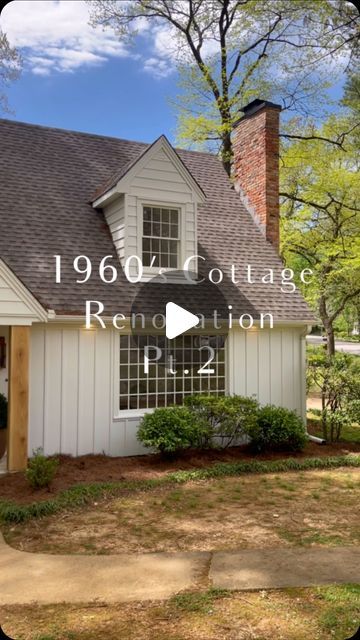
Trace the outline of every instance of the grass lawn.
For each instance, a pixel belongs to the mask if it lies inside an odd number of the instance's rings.
[[[103,637],[109,640],[334,640],[343,640],[353,634],[360,623],[360,586],[344,585],[307,589],[296,589],[258,593],[250,592],[233,593],[211,590],[180,594],[163,603],[140,603],[108,606],[95,603],[81,606],[77,605],[0,607],[0,623],[6,633],[18,640],[98,640]]]
[[[360,543],[360,513],[358,508],[360,493],[360,468],[349,468],[246,475],[189,481],[177,486],[156,486],[150,490],[130,492],[120,497],[109,496],[97,499],[79,509],[68,509],[56,514],[18,524],[8,523],[2,527],[7,542],[17,548],[28,551],[60,553],[108,554],[126,552],[213,550],[240,548],[260,548],[286,546],[333,545],[351,545]]]

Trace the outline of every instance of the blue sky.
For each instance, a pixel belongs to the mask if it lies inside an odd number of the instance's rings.
[[[84,2],[67,0],[55,3],[50,0],[31,2],[16,0],[7,5],[1,15],[1,27],[6,32],[11,43],[23,51],[25,65],[20,79],[11,85],[7,93],[10,105],[16,114],[2,116],[33,123],[85,131],[137,140],[152,141],[163,132],[172,142],[175,136],[176,120],[174,110],[170,107],[169,99],[177,94],[175,65],[168,53],[168,35],[164,30],[151,33],[144,28],[144,33],[138,42],[136,50],[118,43],[111,32],[94,31],[87,23],[88,10]]]
[[[145,23],[138,23],[139,35],[136,42],[136,49],[122,43],[115,37],[112,31],[95,30],[88,25],[89,14],[87,5],[81,0],[14,0],[7,4],[1,15],[0,25],[12,44],[22,51],[25,62],[21,78],[8,89],[9,104],[15,113],[6,117],[28,122],[151,142],[163,132],[174,143],[176,130],[176,115],[169,102],[178,94],[175,54],[172,35],[167,27],[152,29]],[[331,91],[331,97],[336,98],[341,96],[342,83],[341,79]]]

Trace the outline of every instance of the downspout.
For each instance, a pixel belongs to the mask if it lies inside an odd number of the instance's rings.
[[[305,330],[301,334],[301,363],[302,372],[301,370],[302,390],[302,405],[305,410],[303,417],[305,428],[306,435],[309,440],[320,445],[326,445],[326,440],[322,438],[309,434],[307,430],[306,409],[306,335],[311,331],[311,326],[306,326]]]

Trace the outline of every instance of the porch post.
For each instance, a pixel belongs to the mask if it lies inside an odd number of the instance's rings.
[[[29,397],[29,362],[30,326],[10,326],[9,383],[8,416],[8,445],[7,449],[8,463],[8,471],[20,471],[26,469],[27,464],[27,460]]]

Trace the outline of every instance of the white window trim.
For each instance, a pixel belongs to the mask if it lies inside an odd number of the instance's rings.
[[[185,260],[185,247],[186,233],[185,229],[186,203],[168,202],[163,202],[142,198],[137,198],[137,221],[138,249],[137,254],[142,260],[143,222],[143,209],[145,206],[161,208],[176,209],[179,211],[179,236],[178,240],[179,244],[178,268],[162,268],[162,273],[176,272],[174,271],[182,270]],[[148,279],[158,275],[160,267],[144,267],[143,272],[144,279]]]

